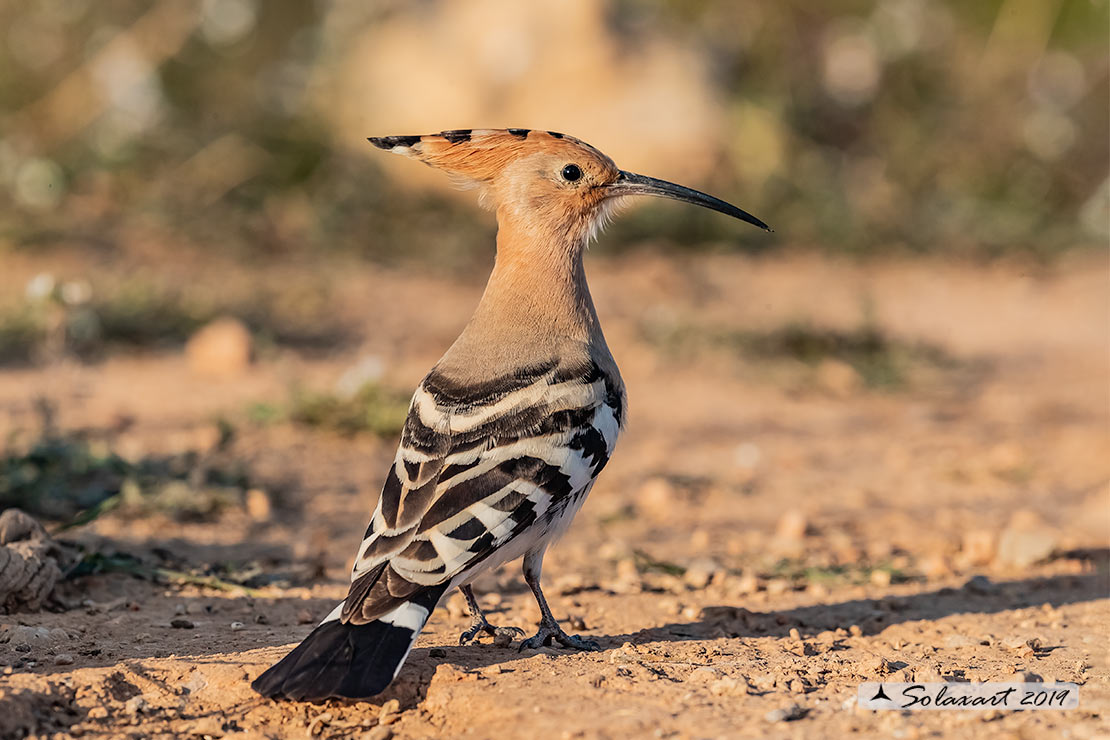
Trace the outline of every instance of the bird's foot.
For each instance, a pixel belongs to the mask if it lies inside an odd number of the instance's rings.
[[[547,624],[541,623],[539,631],[534,636],[521,641],[518,649],[522,651],[526,649],[537,649],[541,647],[550,645],[553,641],[566,648],[584,651],[595,651],[600,650],[600,645],[595,641],[583,638],[577,635],[568,635],[557,623]]]
[[[507,645],[514,639],[518,638],[525,633],[522,629],[514,627],[496,627],[490,624],[484,617],[475,617],[471,627],[460,635],[459,644],[466,645],[477,641],[478,636],[483,633],[493,636],[495,644]]]

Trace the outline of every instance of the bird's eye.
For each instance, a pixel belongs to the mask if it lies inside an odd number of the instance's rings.
[[[582,172],[579,166],[575,164],[568,164],[563,168],[561,173],[563,178],[570,182],[578,181],[582,176]]]

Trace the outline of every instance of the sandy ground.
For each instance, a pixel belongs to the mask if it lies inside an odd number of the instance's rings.
[[[270,515],[233,510],[213,524],[106,516],[70,537],[92,547],[148,555],[156,550],[192,567],[250,560],[288,578],[254,596],[148,583],[122,574],[91,576],[66,585],[72,610],[0,616],[0,737],[471,737],[475,738],[1106,737],[1110,711],[1108,541],[1110,532],[1107,265],[1097,257],[1074,258],[1050,269],[915,262],[852,264],[809,257],[668,259],[645,256],[590,263],[594,297],[630,393],[631,421],[617,452],[567,537],[547,556],[545,581],[556,615],[604,647],[597,654],[456,643],[467,622],[457,598],[435,613],[396,684],[375,703],[311,705],[260,701],[249,689],[250,680],[289,649],[345,594],[345,575],[396,443],[281,424],[259,428],[244,420],[249,402],[282,400],[291,382],[326,388],[366,354],[382,359],[386,382],[410,389],[457,333],[481,291],[481,279],[457,282],[359,266],[334,275],[334,310],[360,327],[358,342],[326,356],[274,352],[237,377],[215,382],[193,375],[178,351],[0,371],[0,432],[33,429],[35,396],[54,400],[62,428],[101,430],[130,418],[112,438],[115,449],[130,457],[210,446],[217,414],[238,424],[233,451],[275,503]],[[869,390],[846,365],[742,361],[726,346],[697,340],[706,333],[767,328],[806,319],[820,326],[854,328],[865,316],[898,340],[938,347],[950,360],[941,367],[911,367],[905,388]],[[1074,681],[1081,684],[1081,708],[1071,711],[870,712],[855,706],[856,685],[864,680]],[[514,564],[482,578],[475,587],[493,622],[531,629],[539,614]],[[9,289],[38,268],[12,260]]]

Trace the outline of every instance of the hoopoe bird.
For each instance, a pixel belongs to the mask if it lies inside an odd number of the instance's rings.
[[[612,454],[627,413],[623,381],[602,332],[583,269],[583,251],[620,201],[634,195],[661,196],[709,208],[771,231],[762,221],[729,203],[680,185],[620,170],[609,157],[579,139],[547,130],[450,130],[431,135],[370,138],[376,147],[414,158],[480,189],[482,202],[497,211],[496,262],[479,305],[463,332],[415,390],[397,452],[355,560],[348,595],[295,649],[253,681],[253,688],[266,697],[316,701],[328,698],[364,699],[380,693],[394,680],[434,608],[456,587],[465,595],[474,624],[459,637],[462,645],[484,634],[523,637],[521,629],[493,627],[482,613],[469,585],[480,574],[522,556],[524,577],[541,609],[538,633],[520,642],[520,650],[557,643],[567,648],[596,651],[598,643],[565,632],[556,621],[539,585],[546,547],[567,529]]]

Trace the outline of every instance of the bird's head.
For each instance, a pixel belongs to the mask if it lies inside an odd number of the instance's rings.
[[[770,231],[763,221],[726,202],[684,186],[620,170],[609,157],[583,141],[555,132],[524,129],[453,130],[424,136],[393,136],[368,139],[377,147],[414,158],[448,173],[459,183],[480,188],[482,202],[498,211],[499,216],[526,227],[540,228],[547,233],[560,233],[574,241],[584,241],[603,224],[615,205],[629,195],[653,195],[699,205],[739,219]]]

